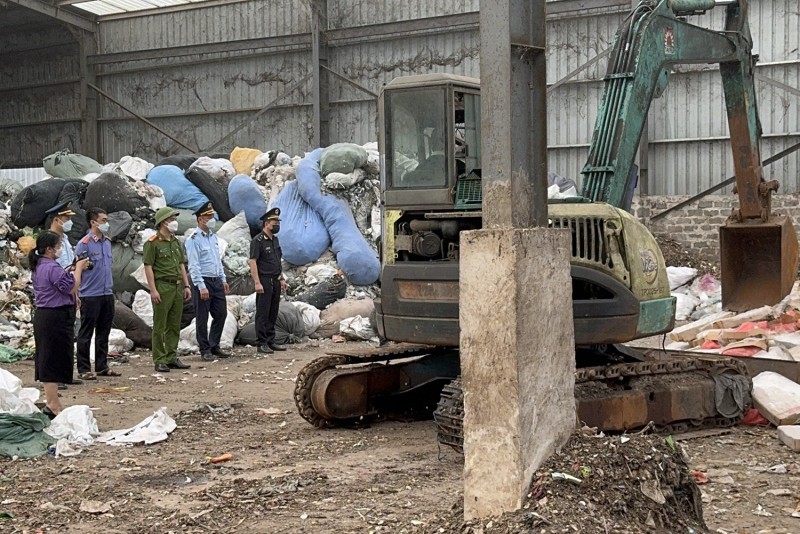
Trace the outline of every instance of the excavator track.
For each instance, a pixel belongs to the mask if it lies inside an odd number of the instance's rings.
[[[298,374],[295,389],[295,401],[300,415],[317,428],[346,426],[399,412],[408,405],[421,398],[429,416],[431,411],[438,427],[438,442],[463,452],[463,395],[460,378],[457,351],[434,346],[398,343],[376,348],[332,351],[306,365]],[[723,375],[738,377],[749,402],[749,375],[745,364],[735,359],[684,352],[659,351],[657,356],[634,351],[648,360],[578,368],[575,373],[575,391],[578,416],[586,424],[607,431],[627,431],[651,425],[656,431],[674,433],[710,427],[732,426],[740,420],[744,412],[741,405],[734,413],[720,414],[715,402],[717,377]]]
[[[672,352],[668,356],[675,359],[626,363],[577,369],[575,375],[576,400],[578,407],[578,416],[584,423],[608,431],[622,431],[635,430],[651,423],[642,418],[640,424],[627,427],[624,421],[619,419],[620,414],[624,414],[626,399],[608,402],[608,397],[602,399],[603,390],[592,395],[591,386],[608,384],[617,381],[651,377],[676,379],[676,382],[695,380],[727,373],[738,376],[750,377],[745,364],[732,358],[704,357],[696,353]],[[459,376],[444,388],[434,416],[438,428],[437,441],[463,453],[463,418],[464,414],[461,378]],[[744,414],[742,410],[733,417],[726,417],[719,414],[698,418],[690,418],[667,422],[655,423],[651,426],[656,432],[672,434],[707,428],[714,428],[732,426],[738,423]],[[641,399],[634,394],[635,408],[641,408]],[[697,407],[691,405],[690,410]]]
[[[342,420],[324,416],[314,407],[313,389],[314,383],[327,371],[332,371],[347,366],[364,365],[377,362],[387,362],[393,360],[434,354],[442,352],[442,348],[426,345],[403,343],[396,343],[376,348],[372,347],[360,349],[333,351],[328,352],[326,356],[315,359],[301,369],[296,380],[294,395],[296,405],[300,414],[306,421],[319,428],[328,428],[343,424],[348,424],[356,416]]]

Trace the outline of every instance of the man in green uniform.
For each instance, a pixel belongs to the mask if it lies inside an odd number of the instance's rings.
[[[177,349],[179,341],[181,320],[183,308],[183,299],[188,300],[191,296],[185,265],[186,260],[182,245],[175,236],[178,228],[177,217],[178,212],[170,207],[158,209],[155,218],[157,233],[144,244],[143,261],[153,307],[152,354],[156,372],[168,372],[172,369],[186,369],[191,366],[183,363],[177,358]]]

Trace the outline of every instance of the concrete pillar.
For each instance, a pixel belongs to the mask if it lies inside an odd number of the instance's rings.
[[[492,516],[520,508],[534,472],[556,448],[566,442],[575,425],[574,377],[575,367],[570,274],[570,238],[567,230],[531,228],[477,230],[461,234],[460,291],[461,357],[465,409],[464,424],[464,519]]]

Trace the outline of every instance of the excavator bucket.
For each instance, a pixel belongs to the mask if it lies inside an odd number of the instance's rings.
[[[721,260],[722,306],[724,310],[740,312],[768,305],[775,305],[790,293],[797,275],[798,261],[798,241],[791,219],[785,216],[772,216],[768,222],[756,221],[735,222],[730,220],[720,227],[720,252]]]

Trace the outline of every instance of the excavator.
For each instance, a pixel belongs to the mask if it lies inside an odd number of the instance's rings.
[[[770,198],[779,183],[762,178],[760,131],[753,72],[755,61],[747,18],[748,0],[641,0],[617,30],[579,195],[548,201],[549,226],[571,231],[571,276],[577,371],[575,392],[579,419],[606,431],[625,431],[650,424],[669,431],[737,423],[750,400],[744,394],[725,404],[718,399],[735,397],[734,390],[749,392],[750,384],[746,366],[736,359],[673,352],[668,359],[652,360],[621,344],[672,330],[676,303],[670,292],[663,256],[652,233],[628,212],[636,183],[635,156],[651,102],[665,91],[673,64],[720,64],[740,206],[720,229],[723,307],[740,311],[779,302],[791,289],[797,270],[797,240],[791,220],[771,212]],[[443,73],[399,77],[386,85],[379,96],[379,112],[383,205],[381,296],[375,300],[374,322],[381,337],[391,342],[373,349],[333,351],[307,364],[296,378],[295,399],[300,415],[317,427],[345,425],[377,417],[432,412],[439,428],[439,442],[460,449],[463,400],[459,378],[459,234],[482,226],[480,80]],[[725,5],[725,28],[719,31],[690,24],[686,18]]]

